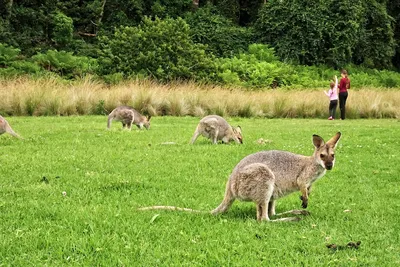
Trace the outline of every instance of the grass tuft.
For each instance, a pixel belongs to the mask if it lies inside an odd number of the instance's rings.
[[[165,84],[159,84],[148,80],[140,81],[128,81],[112,86],[94,81],[89,78],[78,81],[67,82],[51,78],[33,80],[25,78],[0,81],[0,113],[11,115],[85,115],[107,113],[119,105],[131,105],[144,114],[152,115],[195,116],[199,117],[210,114],[225,116],[281,118],[324,118],[328,116],[328,110],[329,100],[321,90],[295,91],[269,90],[265,91],[244,91],[233,88],[225,88],[216,86],[198,85],[189,82]],[[363,88],[359,91],[350,90],[347,104],[347,118],[398,118],[400,107],[400,91],[395,89],[391,90],[384,90]]]

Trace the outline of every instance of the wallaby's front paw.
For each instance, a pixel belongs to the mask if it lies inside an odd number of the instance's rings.
[[[303,199],[302,206],[303,208],[307,208],[308,204],[308,203],[307,199],[305,202]]]

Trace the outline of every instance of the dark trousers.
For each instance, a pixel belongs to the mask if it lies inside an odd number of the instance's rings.
[[[340,92],[339,95],[339,99],[340,115],[341,119],[344,120],[345,118],[345,109],[346,101],[348,96],[348,92]]]
[[[338,103],[338,100],[331,100],[329,106],[329,113],[330,117],[335,118],[335,115]]]

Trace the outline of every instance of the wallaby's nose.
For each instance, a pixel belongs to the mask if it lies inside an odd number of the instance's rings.
[[[331,170],[333,166],[333,163],[331,162],[327,162],[325,163],[325,167],[327,170]]]

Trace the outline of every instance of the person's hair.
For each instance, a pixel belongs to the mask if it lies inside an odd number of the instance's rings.
[[[344,69],[342,69],[341,73],[343,74],[347,77],[348,76],[348,72]]]
[[[333,89],[335,85],[335,83],[333,82],[330,83],[330,88]]]

